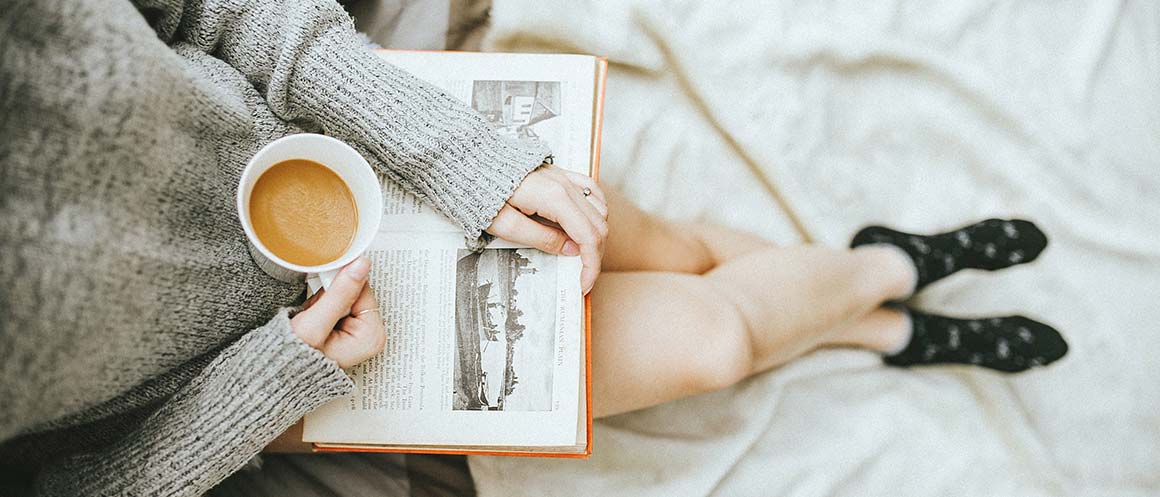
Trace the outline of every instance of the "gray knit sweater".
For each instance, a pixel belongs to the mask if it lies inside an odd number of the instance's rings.
[[[299,131],[322,132],[353,144],[377,168],[461,224],[468,238],[477,238],[521,179],[543,159],[547,151],[501,138],[470,108],[383,62],[361,46],[346,13],[330,0],[0,0],[0,478],[30,474],[39,495],[199,495],[234,471],[304,413],[350,390],[351,382],[335,364],[291,334],[286,308],[301,297],[302,286],[279,283],[261,272],[249,258],[234,207],[235,189],[245,161],[266,142]]]

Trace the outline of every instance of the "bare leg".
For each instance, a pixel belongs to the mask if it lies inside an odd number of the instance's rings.
[[[606,272],[615,271],[660,271],[702,274],[728,260],[756,251],[774,247],[772,243],[757,236],[726,228],[700,223],[671,223],[656,218],[644,212],[626,200],[614,188],[603,186],[608,201],[610,214],[609,230],[602,270]]]
[[[598,416],[606,416],[728,386],[752,374],[773,368],[821,346],[858,346],[886,352],[896,350],[910,332],[907,317],[894,310],[878,309],[882,302],[908,295],[914,286],[915,270],[906,255],[892,248],[870,247],[852,250],[808,246],[780,248],[754,235],[712,225],[668,223],[639,210],[611,188],[605,187],[610,209],[610,230],[604,262],[604,273],[593,294],[594,407]]]
[[[593,295],[594,406],[598,416],[611,415],[729,386],[752,374],[775,367],[825,344],[854,344],[858,337],[873,334],[857,330],[890,320],[874,313],[865,327],[858,322],[885,301],[907,295],[914,284],[914,273],[906,256],[892,249],[871,247],[850,251],[807,246],[765,249],[730,260],[700,275],[668,272],[609,272],[602,276]]]
[[[625,200],[615,189],[602,185],[609,208],[609,232],[605,245],[605,251],[601,272],[620,271],[667,271],[700,274],[714,267],[713,255],[687,232],[679,229],[675,224],[666,222],[651,216]]]

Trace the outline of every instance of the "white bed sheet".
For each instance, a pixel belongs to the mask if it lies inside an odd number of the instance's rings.
[[[566,0],[496,0],[488,46],[503,51],[566,51],[607,55],[612,61],[606,109],[602,176],[647,209],[670,218],[707,220],[751,231],[781,243],[801,240],[753,171],[775,184],[817,242],[841,247],[859,226],[878,221],[908,230],[934,231],[990,216],[1028,216],[1046,229],[1052,244],[1037,263],[993,274],[962,274],[928,289],[915,303],[928,310],[955,315],[1022,313],[1055,324],[1072,344],[1068,357],[1046,369],[1015,377],[965,368],[889,369],[865,351],[823,351],[727,390],[597,422],[592,458],[584,461],[507,458],[470,458],[480,496],[543,495],[658,496],[709,495],[1066,495],[1160,495],[1160,24],[1158,2],[892,1],[575,2]]]

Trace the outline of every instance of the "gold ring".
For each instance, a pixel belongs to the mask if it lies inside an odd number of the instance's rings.
[[[360,311],[356,313],[351,314],[350,317],[354,317],[356,318],[368,313],[374,312],[378,312],[379,311],[376,307],[376,309],[368,309]]]

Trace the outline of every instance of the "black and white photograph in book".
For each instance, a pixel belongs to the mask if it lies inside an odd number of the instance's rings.
[[[560,117],[562,109],[561,83],[557,81],[475,81],[472,94],[472,107],[495,125],[501,134],[528,141],[541,142],[548,136],[560,136],[552,127],[560,125],[559,120],[553,118]]]
[[[557,258],[534,249],[490,249],[479,253],[460,249],[456,269],[455,354],[452,410],[528,411],[549,411],[552,407],[556,316]]]

